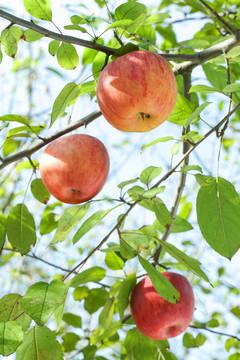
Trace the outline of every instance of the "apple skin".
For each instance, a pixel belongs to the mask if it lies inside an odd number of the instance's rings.
[[[132,293],[130,305],[131,307],[131,315],[139,331],[149,338],[157,340],[167,339],[181,334],[189,325],[192,319],[194,310],[194,296],[191,285],[186,278],[178,274],[170,272],[162,273],[173,285],[180,293],[180,301],[174,304],[169,302],[160,296],[154,288],[148,275],[136,285]]]
[[[40,157],[39,167],[42,180],[48,190],[54,197],[62,202],[72,204],[79,204],[91,199],[101,190],[106,181],[109,170],[109,155],[103,143],[94,137],[89,135],[81,134],[73,134],[59,138],[48,145]]]
[[[117,129],[127,132],[147,132],[157,127],[167,119],[173,110],[177,97],[177,83],[173,72],[167,61],[157,54],[146,50],[140,50],[128,53],[116,59],[107,65],[102,72],[98,80],[96,92],[99,106],[102,113],[106,120]]]

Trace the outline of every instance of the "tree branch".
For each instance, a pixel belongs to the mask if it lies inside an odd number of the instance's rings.
[[[218,20],[218,21],[222,23],[225,27],[226,28],[234,35],[236,34],[236,30],[233,28],[212,8],[203,0],[199,0],[205,8],[206,7]]]
[[[240,31],[235,31],[232,37],[218,44],[212,46],[207,49],[194,54],[160,54],[168,61],[184,61],[184,62],[175,66],[173,70],[175,75],[182,74],[187,71],[192,69],[198,65],[203,63],[210,59],[218,56],[224,53],[226,53],[234,47],[240,45]],[[92,41],[88,41],[71,36],[69,36],[53,32],[34,23],[20,18],[10,14],[0,9],[0,17],[4,18],[10,21],[15,24],[31,29],[47,37],[64,42],[70,43],[86,47],[102,52],[106,53],[108,55],[112,55],[116,49],[104,46]]]
[[[43,35],[52,39],[61,41],[67,43],[69,43],[82,46],[103,52],[109,55],[113,54],[116,49],[115,49],[98,44],[97,42],[80,39],[76,37],[65,35],[51,31],[34,23],[15,16],[5,11],[0,9],[0,17],[10,21],[13,24],[17,24],[24,27],[35,31]]]
[[[171,211],[171,216],[172,220],[171,224],[167,227],[166,228],[162,237],[162,241],[167,241],[167,239],[171,233],[172,228],[174,224],[177,212],[183,191],[183,190],[185,186],[187,174],[181,171],[180,175],[179,182],[175,197]],[[186,72],[183,77],[183,94],[186,99],[190,101],[191,99],[191,95],[189,92],[191,85],[191,72]],[[155,253],[153,259],[154,257],[153,265],[156,266],[162,250],[162,246],[160,245],[159,245]],[[190,147],[189,143],[185,142],[183,142],[183,155],[187,153],[190,148]],[[190,126],[186,127],[188,128],[183,127],[182,134],[183,136],[190,131]],[[182,167],[188,165],[189,159],[189,155],[183,160],[182,165]]]
[[[231,337],[239,341],[240,341],[240,338],[234,335],[229,334],[217,331],[207,328],[203,326],[201,326],[189,325],[189,327],[196,329],[200,329],[216,334],[224,336]]]
[[[181,165],[183,161],[189,157],[190,153],[208,137],[214,132],[216,132],[219,127],[223,124],[224,124],[227,119],[236,112],[237,109],[240,108],[240,102],[239,102],[234,109],[230,112],[214,127],[207,133],[198,141],[187,151],[173,168],[169,171],[154,185],[151,188],[157,187],[171,175],[175,172],[177,168]],[[83,266],[96,251],[100,249],[102,245],[106,242],[112,233],[119,228],[122,223],[131,211],[142,199],[140,198],[130,205],[127,211],[121,218],[118,222],[103,239],[90,253],[90,254],[67,274],[62,280],[63,281],[64,281],[73,273],[78,269]]]
[[[38,142],[26,150],[24,150],[12,155],[5,158],[1,159],[0,164],[0,170],[2,169],[8,165],[22,158],[26,157],[28,158],[34,153],[49,143],[63,135],[64,135],[82,126],[86,126],[97,118],[101,116],[101,112],[98,110],[88,115],[81,119],[71,124],[65,128],[49,136]]]

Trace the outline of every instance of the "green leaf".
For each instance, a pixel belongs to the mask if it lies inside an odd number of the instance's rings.
[[[177,100],[174,108],[171,114],[168,118],[167,121],[174,123],[178,125],[182,125],[183,126],[189,117],[192,115],[196,108],[196,105],[192,103],[179,93],[178,92]]]
[[[63,321],[67,323],[67,324],[76,328],[81,328],[82,326],[82,321],[81,317],[72,313],[64,313],[63,317]]]
[[[103,339],[107,339],[111,337],[116,334],[117,330],[121,329],[122,327],[122,323],[119,321],[114,321],[104,332],[104,329],[100,328],[94,330],[92,335],[90,338],[91,343],[94,345],[97,343],[101,343]],[[106,360],[105,358],[99,357],[95,357],[96,360]]]
[[[192,348],[196,347],[196,343],[195,339],[192,334],[191,334],[187,332],[186,332],[183,337],[183,345],[187,348]]]
[[[7,29],[4,29],[2,32],[1,37],[1,41],[4,46],[4,50],[7,55],[13,58],[15,58],[17,51],[18,41],[19,43],[20,38],[23,34],[23,30],[20,27],[16,26],[12,26]]]
[[[144,22],[144,25],[149,25],[154,24],[161,23],[166,19],[170,17],[168,13],[158,13],[156,14],[155,14],[148,16]]]
[[[138,186],[134,186],[128,190],[127,193],[134,201],[139,199],[142,198],[142,194],[143,195],[145,191],[143,187]]]
[[[182,144],[183,143],[179,142],[175,144],[171,149],[171,155],[174,156],[178,154],[181,148]]]
[[[120,239],[130,246],[132,250],[139,251],[139,248],[148,248],[149,246],[149,236],[140,231],[134,230],[124,230],[126,231],[122,231],[120,235]]]
[[[127,352],[130,356],[129,355],[129,360],[138,360],[142,359],[147,360],[159,359],[159,358],[160,352],[162,355],[162,350],[161,348],[161,353],[158,349],[153,340],[143,335],[137,328],[133,328],[133,329],[128,330],[125,340],[124,344]],[[162,359],[167,360],[166,358],[160,358],[162,360]]]
[[[50,195],[49,191],[48,191],[43,183],[42,179],[34,179],[31,183],[31,191],[33,195],[38,201],[42,203],[47,204],[48,201],[50,197]]]
[[[186,129],[193,121],[194,123],[194,120],[198,119],[200,114],[210,103],[211,102],[204,102],[206,103],[202,103],[200,106],[199,105],[196,109],[190,116],[186,121],[184,125]]]
[[[223,92],[231,93],[234,92],[239,92],[240,90],[240,84],[238,83],[232,83],[234,84],[230,84],[226,86],[223,90]]]
[[[144,192],[141,196],[141,198],[146,199],[150,199],[155,198],[156,195],[160,193],[163,193],[165,189],[165,186],[160,186],[162,187],[155,187],[145,191]]]
[[[90,207],[90,203],[85,203],[87,204],[76,206],[74,206],[70,208],[66,209],[64,213],[58,221],[57,230],[51,243],[51,244],[55,244],[55,243],[64,241],[66,238],[68,234],[76,225],[86,214],[88,211]]]
[[[56,334],[49,329],[45,326],[41,327],[40,326],[36,326],[30,329],[29,329],[27,333],[25,334],[23,343],[18,347],[16,354],[16,360],[48,360],[52,359],[57,360],[63,360],[63,356],[62,351],[60,345],[56,339]]]
[[[59,65],[63,68],[67,70],[72,70],[76,68],[79,62],[79,57],[77,52],[75,48],[72,44],[68,43],[62,43],[59,47],[57,51],[57,58]]]
[[[125,241],[120,238],[120,252],[121,256],[125,259],[129,259],[134,258],[137,254],[137,252],[130,247],[126,242],[127,241]]]
[[[118,185],[119,188],[121,189],[127,185],[137,182],[139,178],[137,176],[137,178],[129,180],[124,181],[119,184]]]
[[[195,85],[190,88],[189,93],[195,93],[193,92],[204,93],[211,93],[220,92],[219,90],[213,87],[212,87],[205,85]]]
[[[31,286],[23,297],[21,303],[23,309],[36,323],[40,325],[44,325],[57,308],[64,303],[66,298],[66,294],[68,289],[66,284],[59,280],[53,280],[50,284],[43,282],[38,282]]]
[[[202,174],[202,170],[200,166],[198,165],[185,165],[187,166],[183,166],[181,169],[182,172],[184,173],[188,173],[190,171],[194,171],[201,172]]]
[[[105,305],[106,301],[108,300],[109,296],[108,292],[103,288],[97,288],[90,290],[90,292],[86,299],[85,298],[84,307],[88,312],[89,314],[93,314],[95,312],[100,308]]]
[[[106,216],[113,210],[117,207],[119,206],[118,204],[118,206],[111,208],[107,210],[100,210],[95,213],[86,220],[81,226],[76,233],[73,238],[73,242],[74,244],[79,241],[82,237],[94,227]]]
[[[50,4],[50,0],[23,0],[23,3],[26,10],[29,14],[37,18],[42,20],[51,21],[52,19],[52,14]]]
[[[157,139],[146,145],[142,146],[142,151],[149,147],[150,147],[160,142],[166,142],[170,140],[171,140],[175,139],[171,136],[168,136],[164,137]]]
[[[132,291],[136,284],[136,275],[134,274],[130,274],[124,279],[119,290],[118,301],[118,307],[120,319],[122,320],[124,315],[124,312],[127,307],[129,303],[129,298]]]
[[[236,306],[235,306],[231,309],[231,313],[235,315],[239,320],[240,318],[240,306],[238,305]]]
[[[8,239],[11,245],[21,253],[22,255],[28,253],[32,245],[35,245],[36,241],[35,223],[32,214],[30,214],[25,204],[18,204],[11,209],[9,213],[7,218],[6,229]]]
[[[6,238],[6,229],[4,225],[0,223],[0,254],[4,246]]]
[[[48,49],[49,53],[53,56],[55,56],[57,52],[60,45],[60,41],[56,40],[52,40],[49,44]]]
[[[163,276],[160,272],[156,270],[154,266],[151,264],[145,259],[139,255],[138,254],[138,258],[140,263],[144,269],[148,274],[155,289],[160,295],[162,297],[166,300],[171,303],[175,303],[178,301],[180,294],[167,278]]]
[[[218,182],[215,178],[207,180],[200,188],[197,197],[197,218],[200,229],[205,239],[214,250],[226,258],[231,259],[238,250],[240,245],[240,211],[239,196],[232,184],[223,178],[218,178]]]
[[[54,230],[56,229],[58,222],[59,215],[58,215],[54,213],[50,212],[51,213],[48,213],[42,217],[39,228],[40,232],[41,235],[48,234]]]
[[[72,279],[71,283],[71,287],[77,287],[88,282],[98,282],[102,280],[105,277],[106,273],[106,269],[96,266],[94,266],[78,274]]]
[[[108,329],[111,324],[113,320],[114,310],[114,300],[113,298],[109,298],[106,302],[99,316],[99,326],[104,330]]]
[[[197,259],[190,257],[184,253],[176,247],[168,242],[162,241],[163,240],[158,240],[163,248],[173,257],[176,259],[188,269],[193,273],[205,281],[209,282],[209,280],[205,273],[204,273],[200,267],[201,264]]]
[[[15,352],[18,347],[22,342],[24,333],[20,325],[14,321],[9,321],[7,322],[0,322],[0,352],[3,356],[7,356]]]
[[[71,101],[72,104],[73,100],[75,102],[79,95],[81,85],[78,85],[72,82],[65,85],[65,86],[61,91],[55,100],[53,106],[51,116],[51,127],[55,121],[62,116],[65,111],[66,107],[68,106]]]
[[[37,32],[30,29],[25,30],[27,31],[24,31],[23,37],[24,35],[24,40],[27,42],[33,42],[38,40],[42,38],[43,37],[45,36]]]
[[[73,294],[73,296],[74,300],[79,301],[83,300],[84,299],[89,295],[90,291],[87,286],[81,286],[83,287],[78,287],[74,289]]]
[[[21,123],[28,126],[29,128],[29,124],[27,120],[23,117],[19,115],[9,114],[8,115],[0,116],[0,120],[6,122],[4,121],[9,122],[7,121],[13,122],[13,121]]]
[[[188,231],[193,229],[192,225],[185,219],[177,215],[175,218],[171,231],[171,233],[178,233]]]
[[[146,17],[147,11],[147,9],[145,5],[135,2],[128,2],[118,6],[115,10],[115,16],[117,20],[124,20],[126,19],[133,20],[133,24],[132,24],[127,28],[129,32],[135,32],[138,27],[143,23]]]
[[[148,186],[154,178],[158,176],[161,173],[162,169],[163,168],[159,167],[149,166],[141,172],[140,177],[140,181]]]
[[[110,268],[112,270],[121,270],[124,266],[124,261],[114,252],[107,252],[105,258],[105,262],[109,269]]]
[[[220,91],[224,91],[222,90],[226,87],[227,81],[227,75],[226,68],[223,66],[222,66],[215,64],[214,64],[207,63],[202,65],[203,69],[208,80],[214,88],[218,89]]]
[[[83,33],[87,33],[87,30],[83,27],[76,24],[71,24],[73,25],[68,25],[64,26],[65,29],[70,30],[77,30]]]
[[[110,25],[109,25],[105,31],[107,31],[107,30],[119,27],[123,27],[124,28],[128,27],[133,24],[133,20],[129,19],[122,19],[124,20],[119,20],[114,22]]]
[[[13,294],[8,294],[4,296],[0,299],[0,323],[6,322],[13,321],[19,325],[20,325],[23,331],[26,331],[30,325],[30,324],[32,320],[27,314],[23,314],[23,310],[21,306],[21,300],[22,296],[18,294],[12,293]]]
[[[162,225],[165,227],[171,225],[172,221],[172,218],[170,213],[167,208],[163,202],[160,198],[154,198],[153,200],[152,198],[151,204],[156,215],[157,219],[161,225]]]

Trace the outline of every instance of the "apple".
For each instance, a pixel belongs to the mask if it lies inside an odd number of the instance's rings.
[[[162,273],[180,293],[180,298],[178,303],[170,303],[159,295],[153,286],[149,276],[147,276],[136,285],[132,293],[130,304],[132,317],[139,331],[149,338],[159,340],[166,339],[177,336],[187,328],[192,320],[194,308],[194,296],[191,285],[185,277],[176,273],[170,272]]]
[[[128,132],[144,132],[149,131],[157,127],[167,119],[173,110],[177,97],[177,83],[173,71],[165,59],[159,55],[153,52],[145,50],[138,50],[126,54],[116,59],[107,65],[101,73],[97,83],[97,87],[96,92],[99,106],[102,113],[106,120],[117,129]]]
[[[79,204],[91,199],[99,193],[106,181],[109,170],[109,156],[107,150],[101,141],[92,136],[83,134],[73,134],[59,138],[48,145],[40,157],[39,167],[42,180],[48,190],[54,197],[62,202],[72,204]]]

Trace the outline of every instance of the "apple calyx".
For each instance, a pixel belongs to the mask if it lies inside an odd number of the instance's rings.
[[[141,112],[138,114],[138,120],[142,120],[142,121],[150,119],[151,115],[147,113]]]

